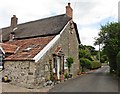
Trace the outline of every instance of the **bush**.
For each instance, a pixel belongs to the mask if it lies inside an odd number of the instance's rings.
[[[69,74],[67,73],[65,73],[64,76],[65,79],[68,79]]]
[[[101,63],[97,61],[93,61],[91,65],[91,69],[96,69],[101,67]]]
[[[81,58],[80,60],[80,64],[82,67],[82,71],[84,71],[84,68],[89,69],[96,69],[101,67],[101,63],[97,61],[90,61],[89,59],[85,58]]]
[[[91,62],[92,63],[89,59],[85,58],[81,58],[80,60],[80,64],[82,67],[83,68],[88,68],[88,70],[91,66]]]
[[[119,53],[118,53],[116,58],[117,66],[117,74],[120,78],[120,50]]]
[[[70,73],[70,69],[74,61],[72,57],[69,57],[65,60],[67,60],[67,64],[69,71],[69,75]]]

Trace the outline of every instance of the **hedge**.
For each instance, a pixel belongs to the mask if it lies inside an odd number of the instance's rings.
[[[96,69],[101,67],[101,63],[97,61],[90,61],[89,59],[85,58],[81,58],[80,61],[80,65],[85,68],[90,69]]]
[[[91,69],[95,69],[100,68],[102,64],[101,63],[97,61],[93,61],[91,65]]]
[[[88,70],[91,66],[92,61],[88,60],[90,59],[85,58],[81,58],[80,61],[80,65],[85,68],[88,68]]]

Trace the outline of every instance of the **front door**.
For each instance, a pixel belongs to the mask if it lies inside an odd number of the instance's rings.
[[[58,56],[54,56],[54,62],[53,73],[55,73],[57,77],[57,79],[60,79],[60,73],[61,69],[60,68],[61,60],[59,59],[62,59]]]
[[[57,57],[57,63],[56,61],[57,65],[57,78],[60,79],[60,57]]]
[[[58,80],[62,79],[61,78],[61,74],[64,74],[64,56],[60,55],[55,55],[54,53],[53,58],[53,72],[57,77]]]

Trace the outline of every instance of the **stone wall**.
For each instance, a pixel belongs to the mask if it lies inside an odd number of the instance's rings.
[[[3,70],[2,75],[3,76],[7,75],[11,81],[11,82],[9,83],[14,84],[24,87],[29,88],[33,88],[34,87],[34,83],[35,71],[35,66],[34,62],[30,61],[6,61],[4,64],[5,69]]]
[[[53,64],[53,53],[54,53],[56,48],[60,46],[61,48],[62,46],[62,51],[64,52],[65,56],[65,57],[69,57],[69,56],[73,58],[74,60],[74,62],[71,68],[71,74],[72,72],[73,76],[76,76],[79,70],[79,46],[78,40],[76,34],[76,32],[74,28],[72,29],[70,29],[70,22],[67,27],[66,27],[64,31],[61,35],[59,40],[51,47],[49,51],[47,51],[47,52],[37,63],[35,75],[36,77],[35,76],[36,80],[35,79],[36,83],[36,84],[40,84],[42,85],[43,83],[41,79],[40,81],[41,77],[43,79],[48,79],[49,81],[50,77],[50,66],[49,62],[51,59]],[[47,69],[44,68],[48,67],[47,68]]]

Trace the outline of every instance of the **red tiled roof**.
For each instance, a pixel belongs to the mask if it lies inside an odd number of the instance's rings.
[[[4,59],[7,60],[33,60],[34,57],[48,44],[54,37],[55,36],[46,36],[48,37],[43,37],[33,38],[21,40],[17,40],[5,42],[8,44],[13,45],[17,45],[19,47],[18,51],[14,54],[11,55]]]
[[[15,53],[16,49],[17,51],[18,46],[5,43],[0,43],[0,45],[3,49],[5,53],[11,53],[9,54]]]

